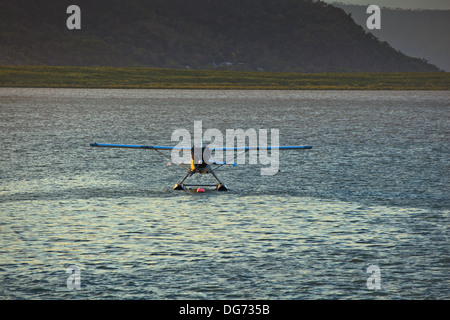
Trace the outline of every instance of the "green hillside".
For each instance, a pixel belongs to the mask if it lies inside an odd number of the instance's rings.
[[[320,1],[302,0],[151,0],[77,0],[76,4],[81,8],[81,30],[69,30],[66,26],[67,15],[66,8],[74,2],[63,0],[17,0],[0,2],[0,65],[94,66],[177,68],[281,71],[288,72],[437,72],[438,68],[421,59],[408,57],[367,33],[342,10]]]

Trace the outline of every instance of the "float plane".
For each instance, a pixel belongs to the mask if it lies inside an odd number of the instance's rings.
[[[173,146],[139,145],[117,144],[106,144],[93,142],[89,145],[92,147],[117,148],[146,149],[154,150],[171,160],[170,164],[176,164],[187,170],[187,173],[179,183],[175,184],[173,190],[182,190],[186,187],[190,187],[194,186],[198,187],[197,192],[202,192],[206,191],[201,187],[208,186],[214,186],[217,191],[227,191],[228,189],[223,182],[219,179],[215,173],[215,170],[224,165],[237,165],[235,161],[229,162],[215,161],[211,159],[211,155],[212,151],[241,151],[244,153],[251,150],[267,150],[306,149],[311,149],[313,146],[263,146],[253,147],[249,146],[245,147],[225,147],[221,148],[215,147],[187,147]],[[184,184],[187,178],[197,173],[200,174],[211,174],[218,184],[210,185],[202,185]],[[159,150],[190,150],[191,152],[190,163],[173,161],[169,156]],[[236,159],[237,155],[233,158]],[[212,167],[214,164],[216,167]]]

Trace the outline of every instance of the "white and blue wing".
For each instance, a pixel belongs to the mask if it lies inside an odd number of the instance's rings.
[[[216,161],[212,161],[211,164],[218,165],[228,165],[237,166],[237,163],[233,162]]]
[[[231,150],[236,151],[240,151],[259,150],[269,150],[276,149],[280,150],[295,149],[311,149],[314,147],[312,146],[252,146],[248,146],[246,147],[228,147],[220,148],[214,147],[210,150],[223,151],[231,151]]]
[[[90,144],[90,146],[95,147],[123,148],[149,149],[166,150],[190,150],[192,147],[161,146],[151,145],[139,145],[117,144],[104,144],[95,142]],[[216,151],[238,151],[259,150],[269,150],[276,149],[280,150],[293,149],[309,149],[314,148],[311,146],[248,146],[244,147],[212,147],[211,151],[215,150]]]
[[[97,143],[95,142],[90,144],[90,146],[95,147],[117,148],[124,148],[145,149],[166,150],[174,150],[172,149],[179,150],[189,150],[192,148],[188,147],[181,147],[165,146],[145,145],[138,145],[118,144],[107,144]]]

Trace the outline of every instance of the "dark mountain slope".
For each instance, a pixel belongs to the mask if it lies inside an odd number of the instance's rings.
[[[364,30],[372,33],[379,39],[387,42],[396,49],[410,56],[424,58],[445,71],[450,71],[450,10],[409,10],[381,8],[381,29],[368,30],[366,26],[366,21],[368,16],[366,13],[367,6],[363,6],[339,4],[333,4],[351,14],[356,23],[362,26]]]
[[[73,1],[57,0],[26,1],[22,0],[8,1],[0,1],[0,64],[28,64],[90,66],[138,66],[183,68],[187,66],[204,69],[213,67],[252,70],[312,72],[392,71],[405,72],[439,71],[436,67],[421,59],[411,58],[393,49],[385,42],[381,42],[354,23],[353,19],[342,10],[322,2],[306,0],[140,0],[121,1],[117,0],[76,0],[77,4],[81,9],[81,30],[68,30],[66,26],[66,9]]]

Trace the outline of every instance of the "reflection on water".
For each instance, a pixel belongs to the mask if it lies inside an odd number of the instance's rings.
[[[116,90],[1,89],[0,116],[2,156],[0,160],[0,297],[4,299],[86,298],[111,299],[360,299],[382,298],[449,299],[448,225],[449,220],[448,171],[449,94],[444,92],[373,92]],[[230,188],[230,192],[176,192],[171,188],[184,174],[183,169],[167,167],[165,159],[148,151],[124,150],[101,150],[89,148],[89,141],[174,145],[170,140],[173,129],[185,128],[193,132],[193,120],[202,120],[204,128],[257,128],[279,128],[281,144],[311,144],[316,148],[309,151],[281,153],[281,172],[274,176],[260,176],[260,166],[248,165],[226,168],[217,173]],[[67,268],[70,264],[81,267],[81,291],[67,290]],[[366,286],[368,265],[378,265],[381,270],[381,290],[371,291]]]

